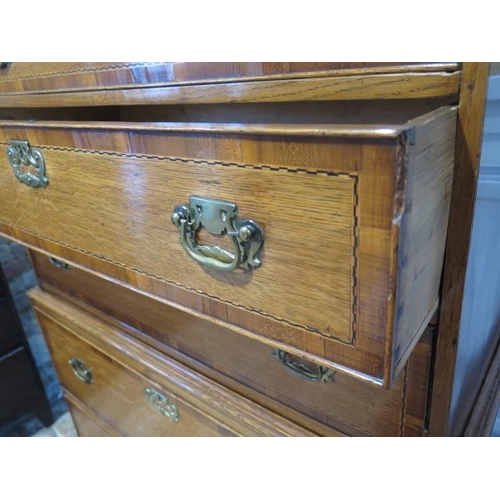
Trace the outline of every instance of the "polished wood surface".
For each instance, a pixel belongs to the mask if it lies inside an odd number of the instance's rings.
[[[164,63],[155,63],[135,62],[125,63],[83,62],[79,63],[69,62],[62,63],[30,62],[13,62],[9,67],[0,69],[0,94],[16,94],[23,93],[69,91],[79,89],[88,89],[136,86],[170,81],[172,77],[171,67]]]
[[[195,409],[176,394],[172,394],[152,381],[138,377],[127,368],[115,362],[104,353],[71,336],[70,332],[45,316],[39,313],[38,318],[45,335],[61,383],[66,390],[73,394],[101,418],[121,434],[127,436],[215,436],[234,435],[232,430],[213,421]],[[179,413],[179,422],[175,422],[161,415],[147,400],[144,390],[151,387],[167,397],[171,404],[175,404]],[[75,357],[82,361],[92,372],[92,384],[87,384],[76,377],[69,364],[69,360]]]
[[[71,394],[66,392],[65,397],[67,403],[74,423],[79,437],[118,437],[119,435],[114,429],[105,422],[101,420]]]
[[[153,353],[188,370],[245,401],[269,413],[268,421],[293,422],[301,431],[282,432],[267,427],[264,435],[295,435],[305,431],[319,435],[447,435],[450,420],[450,397],[462,373],[478,380],[484,371],[455,371],[456,349],[466,349],[475,339],[458,338],[462,296],[477,170],[487,65],[475,63],[82,63],[44,63],[23,68],[16,64],[0,71],[0,115],[3,140],[16,130],[55,160],[57,186],[66,167],[73,176],[62,208],[39,190],[34,198],[22,197],[6,176],[8,189],[2,192],[0,202],[15,193],[1,211],[0,232],[46,254],[34,257],[44,291],[42,300],[55,318],[59,302],[69,308],[58,320],[85,344],[90,342],[100,355],[113,357],[113,364],[137,377],[151,379],[139,366],[149,365]],[[297,315],[304,320],[310,312],[293,304],[278,320],[248,309],[221,300],[221,281],[216,299],[212,292],[212,275],[194,272],[190,263],[170,259],[164,266],[153,258],[170,227],[168,206],[151,207],[129,193],[165,194],[171,181],[159,165],[167,158],[178,164],[177,185],[196,179],[220,181],[234,165],[280,167],[276,176],[308,176],[318,199],[333,186],[331,172],[342,172],[358,178],[358,242],[356,286],[356,329],[329,339],[326,329],[333,315],[327,298],[312,308],[319,333],[281,322]],[[294,379],[271,355],[272,347],[281,347],[306,365],[329,364],[336,369],[335,382],[312,391],[310,383]],[[414,118],[459,102],[459,114],[444,283],[440,279],[449,190],[449,169],[453,146],[452,113],[408,125]],[[112,428],[70,392],[65,394],[92,435]],[[134,219],[125,237],[118,237],[97,214],[97,208],[116,198],[121,194],[118,212],[105,211],[109,221],[123,230],[121,215]],[[314,277],[303,298],[311,302],[317,286],[331,295],[327,279],[316,274],[288,278],[305,286]],[[99,158],[94,194],[84,210],[79,200],[89,181],[88,157]],[[192,407],[233,430],[234,417],[203,409],[201,392]],[[65,274],[45,267],[47,254],[71,263],[74,267]],[[238,290],[256,286],[272,252],[266,242],[263,265],[248,283],[237,283]],[[104,326],[107,340],[81,326],[89,320]],[[300,292],[273,279],[270,284],[290,297]],[[112,172],[127,175],[128,190],[118,190]],[[227,193],[229,187],[205,183],[206,192]],[[205,290],[181,288],[188,280],[205,283]],[[486,366],[493,353],[483,345],[480,363]],[[392,200],[379,215],[374,210],[389,193]],[[140,346],[136,356],[126,357],[121,347]],[[372,382],[394,384],[389,391],[361,378],[369,373]],[[38,218],[37,231],[28,228],[28,213]],[[256,200],[265,195],[260,187],[249,204],[258,212]],[[270,299],[260,304],[266,308],[287,307]],[[470,420],[470,429],[484,428],[484,419]],[[82,244],[67,245],[79,230]],[[384,177],[382,164],[392,166],[393,175]],[[244,415],[247,407],[232,399],[234,407]],[[311,173],[320,171],[327,181],[321,184]],[[153,187],[146,190],[143,181],[152,179],[155,172]],[[177,284],[169,283],[171,269],[177,274]],[[324,241],[331,241],[333,228],[328,227]],[[485,381],[484,394],[496,384]],[[66,129],[54,120],[67,120]],[[246,426],[238,434],[251,434]]]
[[[101,321],[64,301],[35,288],[30,294],[53,357],[58,374],[65,389],[72,394],[122,435],[186,435],[190,436],[241,435],[277,436],[282,435],[313,435],[306,430],[241,397],[141,343],[108,324]],[[146,387],[151,387],[165,395],[177,406],[180,417],[178,422],[167,419],[152,407],[143,393]],[[80,359],[92,370],[92,384],[87,384],[76,377],[67,361],[74,356]]]
[[[387,72],[408,72],[419,71],[424,72],[447,71],[458,71],[461,63],[405,63],[383,62],[282,62],[208,63],[200,63],[188,62],[186,63],[173,63],[177,81],[188,80],[197,80],[209,78],[225,78],[234,77],[238,78],[262,76],[267,79],[279,77],[291,76],[295,78],[299,76],[305,77],[312,73],[335,74],[339,75],[350,74],[379,74]]]
[[[68,92],[39,91],[35,93],[0,94],[0,106],[4,108],[19,107],[115,106],[121,105],[231,103],[314,101],[388,99],[415,99],[444,97],[457,99],[461,72],[440,72],[432,73],[422,72],[402,73],[366,74],[343,76],[324,76],[309,78],[239,81],[226,83],[202,81],[197,84],[136,88],[99,89]]]
[[[47,256],[36,252],[31,252],[33,262],[42,287],[49,292],[63,296],[81,307],[91,306],[103,312],[105,321],[116,321],[117,326],[131,325],[127,332],[135,337],[213,379],[304,425],[311,425],[311,419],[350,435],[371,435],[394,436],[400,434],[403,417],[407,426],[411,420],[414,433],[423,433],[430,347],[428,341],[418,345],[410,360],[411,369],[397,378],[394,388],[389,391],[337,371],[333,384],[316,383],[303,380],[288,371],[272,356],[273,349],[261,343],[173,308],[144,295],[123,287],[108,279],[100,278],[76,268],[64,269],[53,266]],[[303,421],[285,409],[276,407],[276,401],[309,417],[309,421]],[[403,412],[402,400],[406,402],[407,414]],[[272,402],[265,400],[266,395],[272,395]],[[97,310],[91,309],[91,315],[98,315]],[[327,435],[325,428],[317,431]]]
[[[332,135],[328,138],[274,137],[271,126],[268,138],[231,132],[216,134],[195,127],[192,133],[156,134],[146,129],[129,130],[126,125],[110,127],[109,131],[60,124],[58,128],[19,123],[13,126],[3,123],[1,141],[26,138],[43,152],[51,180],[48,188],[35,192],[17,182],[6,159],[0,160],[2,228],[9,227],[69,248],[71,259],[85,266],[81,253],[97,258],[100,264],[88,266],[103,273],[102,260],[113,267],[113,276],[122,278],[124,269],[128,283],[210,317],[230,323],[248,335],[257,335],[275,345],[280,344],[293,351],[361,372],[390,384],[409,353],[409,342],[416,342],[435,306],[438,292],[435,275],[441,266],[447,210],[446,197],[420,196],[423,188],[447,192],[454,123],[454,109],[444,108],[399,126],[399,135],[392,139],[385,137],[385,126],[355,140],[325,128]],[[187,202],[191,194],[237,202],[240,216],[251,217],[262,225],[267,235],[262,268],[249,272],[224,273],[209,271],[192,262],[179,245],[177,229],[169,222],[170,208]],[[411,248],[417,239],[427,264],[419,269],[419,259],[397,261],[397,249]],[[405,275],[420,274],[415,286],[427,299],[406,302],[402,299],[412,292]],[[404,336],[392,339],[393,307],[405,328]],[[414,171],[427,172],[426,185],[406,183]],[[425,204],[423,222],[415,224],[409,216]],[[398,297],[395,285],[399,274],[403,278]],[[320,247],[321,239],[332,242],[329,248]],[[427,151],[421,158],[419,152],[423,147]],[[426,142],[431,135],[439,140]]]
[[[120,133],[140,133],[201,134],[238,134],[239,136],[308,137],[356,138],[393,139],[398,137],[410,127],[405,123],[400,123],[383,125],[382,123],[353,125],[349,123],[341,124],[302,125],[296,124],[285,124],[281,126],[273,124],[207,123],[149,123],[119,122],[113,123],[105,122],[71,121],[62,123],[58,121],[42,121],[41,122],[1,120],[0,127],[7,129],[16,128],[16,133],[20,133],[19,129],[26,129],[39,130],[41,135],[48,130],[58,130],[65,128],[83,133],[90,131],[106,133],[113,131],[115,136]]]
[[[404,191],[400,212],[394,214],[394,223],[399,226],[399,238],[397,272],[393,279],[397,281],[397,296],[394,302],[394,322],[393,329],[395,336],[392,352],[394,360],[393,374],[397,374],[406,361],[437,308],[445,248],[454,160],[455,122],[457,116],[444,114],[434,121],[430,121],[415,129],[415,135],[409,138],[410,147],[400,154],[407,155],[407,166],[401,159],[401,168],[406,170],[404,177]],[[400,224],[396,221],[401,213],[402,219]],[[424,318],[423,311],[429,311]],[[434,147],[438,143],[442,147]]]
[[[27,93],[84,90],[146,86],[162,84],[228,81],[265,78],[306,78],[314,76],[385,73],[390,72],[419,72],[458,71],[460,66],[458,63],[394,63],[376,62],[368,63],[324,62],[294,63],[276,62],[272,63],[250,62],[235,62],[202,63],[190,62],[71,62],[13,62],[8,67],[0,69],[0,93]]]
[[[401,435],[405,437],[421,437],[427,435],[429,408],[428,401],[430,384],[432,376],[432,355],[437,329],[432,327],[428,327],[415,347],[404,369],[406,378],[404,390],[403,409],[403,416],[401,428]]]
[[[488,63],[464,63],[462,73],[461,94],[458,117],[454,173],[447,241],[447,248],[443,279],[438,341],[432,399],[432,410],[430,422],[430,436],[442,436],[447,434],[451,396],[454,382],[455,359],[459,341],[459,331],[474,204],[477,185],[477,177],[483,125],[488,69]],[[467,344],[476,341],[472,335],[471,338],[460,338],[460,342],[466,349]],[[491,358],[491,352],[483,352],[481,363]]]

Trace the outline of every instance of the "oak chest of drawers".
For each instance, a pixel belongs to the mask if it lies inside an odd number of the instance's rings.
[[[370,65],[349,68],[341,63],[267,65],[263,64],[128,63],[90,66],[14,63],[0,76],[0,141],[5,152],[0,158],[0,232],[32,248],[32,258],[40,283],[31,296],[80,435],[427,435],[433,410],[430,405],[436,362],[437,322],[441,283],[456,161],[457,111],[461,117],[459,80],[465,71],[458,64]]]

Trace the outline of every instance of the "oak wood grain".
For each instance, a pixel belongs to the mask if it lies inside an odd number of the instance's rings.
[[[438,119],[416,128],[414,137],[410,136],[405,151],[400,153],[408,155],[407,163],[401,166],[407,170],[404,174],[404,186],[401,212],[396,213],[394,220],[397,225],[399,215],[403,214],[399,230],[398,263],[396,308],[394,312],[394,330],[396,337],[393,347],[395,374],[407,360],[422,331],[426,328],[437,307],[445,247],[454,161],[455,133],[456,115],[442,114]],[[429,311],[424,317],[423,311]]]
[[[100,89],[63,92],[55,92],[48,90],[32,93],[0,94],[0,106],[4,108],[15,107],[35,107],[100,106],[162,104],[272,102],[390,99],[413,99],[447,97],[458,97],[460,71],[430,73],[420,72],[400,74],[396,73],[343,76],[324,76],[312,78],[283,79],[221,83],[220,82],[164,86],[157,87]]]
[[[304,390],[294,396],[301,384],[297,385],[297,378],[284,370],[278,370],[277,363],[270,348],[245,336],[238,335],[230,330],[168,306],[150,297],[133,291],[111,280],[102,278],[73,267],[69,276],[57,273],[47,274],[42,269],[46,256],[33,251],[34,262],[40,272],[39,283],[43,290],[60,297],[92,315],[122,330],[131,336],[176,360],[197,372],[252,400],[289,420],[293,421],[319,435],[326,436],[336,435],[338,429],[349,435],[367,435],[390,431],[362,429],[356,421],[335,416],[342,405],[333,404],[334,411],[326,418],[318,417],[318,407],[307,400],[316,391]],[[387,414],[376,421],[382,426],[391,425]],[[254,369],[253,358],[258,359],[259,371]],[[288,388],[280,385],[283,377]],[[373,390],[373,385],[365,383],[364,387],[369,387]],[[373,419],[366,419],[372,425]]]
[[[36,288],[30,293],[55,363],[56,369],[64,387],[122,435],[259,435],[263,436],[294,435],[313,435],[304,429],[233,393],[182,365],[126,335],[121,331],[105,323],[62,300],[47,294]],[[166,418],[150,406],[143,393],[145,387],[152,387],[164,394],[179,408],[179,422],[174,422]],[[91,385],[84,383],[73,374],[67,359],[74,356],[80,358],[92,371],[93,377]]]
[[[122,286],[110,279],[100,278],[77,268],[65,269],[52,266],[48,257],[38,252],[30,252],[42,288],[53,294],[57,294],[122,329],[136,338],[199,372],[322,435],[329,435],[328,429],[317,427],[316,421],[350,435],[396,436],[400,434],[402,418],[410,428],[405,434],[423,433],[430,354],[429,335],[425,335],[410,358],[410,368],[398,376],[393,388],[389,391],[339,372],[335,373],[334,384],[314,383],[300,379],[285,369],[272,355],[272,349],[245,336],[238,335],[228,329],[200,319]],[[296,413],[297,409],[309,418],[304,420]],[[406,408],[401,404],[404,399]]]
[[[328,391],[321,397],[277,374],[277,370],[262,362],[273,347],[283,347],[309,361],[319,363],[325,357],[309,354],[293,345],[294,331],[277,335],[283,342],[257,336],[248,327],[269,331],[265,324],[253,318],[242,327],[226,322],[237,319],[239,313],[205,298],[200,300],[186,291],[170,289],[165,283],[9,224],[0,224],[3,233],[34,248],[76,264],[72,272],[79,273],[86,268],[101,279],[97,284],[87,283],[86,276],[70,286],[63,285],[63,277],[45,276],[41,285],[55,294],[72,293],[75,303],[119,329],[121,321],[127,334],[252,400],[318,434],[328,435],[328,429],[338,429],[349,435],[395,435],[399,419],[399,432],[405,435],[423,435],[430,414],[431,435],[444,435],[450,418],[449,400],[454,382],[454,365],[472,207],[482,110],[481,97],[486,77],[485,64],[472,63],[311,63],[40,63],[17,63],[0,71],[0,118],[12,120],[72,120],[75,132],[90,127],[95,131],[83,139],[62,136],[53,122],[35,126],[25,137],[43,137],[42,144],[85,150],[91,146],[100,151],[118,151],[218,161],[242,162],[270,160],[281,166],[315,169],[329,162],[329,151],[310,142],[335,139],[344,133],[343,142],[364,135],[364,141],[380,139],[382,131],[376,125],[387,125],[388,141],[412,136],[402,126],[420,106],[423,114],[441,104],[451,104],[460,97],[460,113],[456,149],[457,161],[440,320],[438,353],[431,365],[427,332],[415,346],[421,328],[394,328],[398,335],[385,335],[385,352],[382,348],[383,337],[379,335],[356,338],[354,350],[359,354],[358,367],[373,367],[390,379],[394,374],[386,369],[400,360],[393,388],[388,392],[369,384],[370,390],[358,388],[368,384],[337,371],[336,379],[346,380],[344,390],[336,392],[336,405]],[[380,221],[366,210],[362,217],[378,230],[364,233],[378,253],[389,247],[404,254],[404,242],[394,230],[387,245],[380,233]],[[187,122],[197,122],[191,147],[169,137],[164,145],[149,135],[183,135]],[[251,138],[257,133],[266,138],[266,148],[239,147],[228,135]],[[381,297],[386,290],[380,284],[382,274],[374,273],[358,283],[370,282],[372,297]],[[363,329],[370,332],[393,314],[382,306],[380,316],[364,323]],[[333,345],[324,351],[337,361],[355,366],[352,353],[340,354]],[[432,405],[425,411],[425,396],[429,372],[436,372]],[[398,253],[393,254],[392,263],[383,262],[384,269],[393,269],[392,280],[397,276],[399,288],[405,280],[398,270]],[[141,121],[125,125],[138,136],[132,145],[123,124],[101,125],[103,120]],[[300,139],[310,133],[306,148],[292,151],[287,135]],[[372,176],[372,204],[377,204],[379,188],[386,189],[382,180]],[[237,357],[227,346],[240,346],[248,363],[239,366]],[[366,269],[381,266],[367,251],[359,262],[366,262]],[[423,204],[415,210],[432,218],[439,215]],[[367,293],[359,305],[376,308],[377,304]],[[202,141],[217,133],[218,148]],[[359,157],[340,152],[338,159],[360,161]],[[430,303],[433,297],[418,292],[419,301]],[[368,163],[378,156],[367,152],[362,159]],[[430,287],[435,288],[439,274],[437,266]],[[397,307],[394,303],[394,324],[409,319],[397,318]],[[417,252],[417,261],[424,265],[424,250]],[[252,364],[262,367],[256,376],[248,367]],[[251,122],[250,128],[225,124]],[[422,179],[427,177],[432,187],[431,169],[426,170]],[[461,338],[461,349],[474,339]],[[413,157],[407,140],[408,166]],[[492,352],[484,352],[483,363],[487,363]],[[373,107],[379,109],[373,113],[358,112]],[[117,301],[105,296],[105,291],[116,295]],[[410,218],[413,208],[410,203],[406,211]],[[170,122],[161,126],[147,122]],[[363,411],[363,401],[371,408]],[[436,186],[428,191],[437,195]],[[146,310],[152,319],[144,318]]]
[[[411,355],[405,367],[406,375],[404,396],[402,418],[402,430],[401,435],[405,437],[418,437],[427,436],[428,431],[427,427],[428,423],[429,407],[428,402],[431,377],[432,355],[432,350],[437,329],[428,327],[413,350]]]
[[[405,124],[392,124],[384,127],[381,123],[371,125],[361,124],[355,126],[348,124],[322,124],[317,126],[309,124],[305,125],[291,124],[278,125],[274,124],[202,123],[181,122],[177,123],[152,123],[120,122],[112,123],[99,121],[95,122],[85,121],[65,121],[63,126],[59,121],[22,121],[0,120],[0,127],[17,129],[24,128],[48,130],[52,129],[59,130],[63,127],[78,131],[86,131],[90,129],[94,131],[140,132],[209,134],[225,134],[304,137],[337,137],[376,138],[382,139],[387,138],[395,138],[408,128]]]
[[[69,408],[73,420],[79,437],[118,437],[119,435],[114,429],[105,422],[101,420],[82,403],[65,390],[64,396]]]
[[[400,221],[405,222],[404,195],[415,212],[423,205],[440,214],[425,230],[440,235],[447,215],[439,197],[419,199],[406,188],[397,186],[399,138],[371,137],[283,137],[204,132],[158,134],[144,129],[75,127],[60,124],[56,127],[32,126],[28,123],[0,128],[0,140],[26,138],[43,152],[52,177],[48,189],[35,191],[17,183],[5,159],[0,159],[2,230],[23,232],[22,239],[27,245],[42,237],[37,246],[47,250],[47,244],[66,246],[74,262],[111,275],[165,299],[240,328],[244,334],[258,337],[315,361],[326,360],[339,369],[351,369],[385,381],[388,386],[395,375],[392,358],[392,325],[389,320],[396,298],[396,273],[412,272],[415,259],[396,268]],[[186,203],[191,194],[236,201],[242,216],[251,217],[262,224],[267,235],[262,267],[251,273],[239,272],[228,274],[205,271],[186,256],[179,245],[177,231],[169,221],[170,211],[163,208]],[[426,248],[428,269],[420,273],[419,290],[427,290],[431,306],[422,300],[412,306],[411,334],[401,338],[414,342],[437,299],[434,271],[440,267],[442,258],[440,242],[421,234],[422,248]],[[449,137],[455,110],[447,108],[408,122],[402,136],[414,130],[424,130],[415,140],[416,147],[429,135]],[[416,161],[407,168],[442,175],[434,180],[437,191],[445,183],[449,141],[430,142],[425,162]],[[401,239],[402,248],[412,245],[411,231]],[[61,255],[60,249],[51,252]]]
[[[65,90],[137,86],[170,81],[173,77],[172,68],[172,63],[134,62],[127,63],[87,62],[76,63],[68,62],[49,63],[45,62],[14,62],[7,68],[0,70],[0,93],[9,94],[32,92],[53,92]]]
[[[61,91],[87,90],[118,87],[122,88],[154,85],[159,83],[166,84],[219,82],[277,78],[302,78],[337,75],[385,73],[390,72],[420,72],[457,71],[461,66],[457,63],[386,63],[382,62],[362,63],[315,62],[301,63],[221,62],[217,63],[175,62],[76,62],[15,62],[0,70],[0,93],[52,92]]]

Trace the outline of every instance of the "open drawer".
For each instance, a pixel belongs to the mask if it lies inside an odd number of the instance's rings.
[[[36,248],[98,273],[110,276],[178,307],[228,326],[236,331],[323,366],[346,371],[390,386],[437,307],[446,233],[453,166],[456,108],[444,107],[422,116],[381,124],[296,124],[148,123],[0,122],[0,140],[5,152],[0,157],[0,232]]]

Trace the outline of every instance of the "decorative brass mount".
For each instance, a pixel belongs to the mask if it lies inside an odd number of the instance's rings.
[[[235,203],[196,196],[190,196],[189,201],[189,206],[181,205],[175,207],[171,217],[172,222],[178,227],[180,235],[180,241],[187,254],[197,262],[212,269],[222,271],[231,271],[240,267],[246,270],[252,270],[261,266],[260,254],[264,240],[264,233],[261,227],[255,222],[249,219],[238,219],[238,208]],[[198,245],[196,241],[197,232],[203,228],[213,235],[228,235],[233,245],[232,250],[227,250],[216,245]]]
[[[8,158],[15,175],[18,180],[33,188],[46,187],[48,183],[48,179],[45,175],[45,162],[41,152],[37,149],[32,149],[28,141],[11,140],[7,149]],[[33,171],[25,171],[20,166],[24,166]]]

